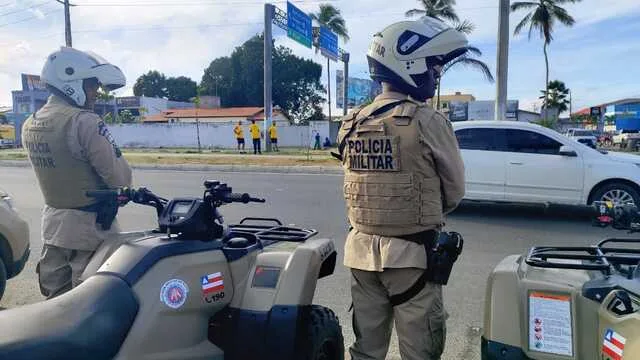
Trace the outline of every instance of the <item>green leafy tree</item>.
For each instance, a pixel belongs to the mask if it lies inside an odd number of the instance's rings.
[[[112,113],[108,113],[103,116],[103,121],[107,124],[114,124],[115,122],[114,118]]]
[[[134,123],[136,122],[136,120],[132,113],[128,109],[124,109],[126,110],[121,111],[118,117],[118,122],[123,124]]]
[[[544,101],[549,109],[554,108],[558,109],[558,113],[564,112],[568,110],[569,100],[569,90],[566,86],[564,82],[557,80],[549,82],[548,89],[541,90],[542,96],[538,97]]]
[[[412,17],[418,15],[429,16],[448,23],[457,30],[465,34],[469,35],[475,30],[475,26],[471,21],[467,20],[460,21],[460,20],[454,8],[455,0],[420,0],[423,9],[413,9],[406,12],[406,17]],[[443,67],[440,78],[437,85],[436,109],[440,109],[440,95],[442,79],[446,73],[455,68],[464,67],[480,71],[486,80],[493,83],[495,79],[488,65],[479,59],[482,55],[481,49],[473,46],[468,46],[466,53],[451,61]]]
[[[427,16],[436,18],[444,20],[445,19],[454,22],[458,22],[459,20],[458,16],[455,11],[453,7],[456,3],[455,0],[418,0],[422,8],[420,9],[412,9],[406,12],[406,17],[417,16]]]
[[[569,3],[575,3],[581,0],[539,0],[536,2],[515,2],[511,4],[511,11],[514,12],[521,10],[531,10],[527,14],[518,24],[514,30],[514,35],[519,34],[525,27],[529,27],[528,36],[530,40],[533,31],[537,30],[543,40],[543,49],[546,69],[545,88],[545,93],[549,92],[549,70],[548,47],[553,39],[553,33],[556,23],[559,22],[567,26],[574,26],[575,20],[564,8],[558,5]],[[544,95],[545,102],[542,107],[546,107],[546,101],[548,97]]]
[[[167,98],[167,93],[166,84],[167,80],[164,74],[161,73],[156,70],[154,70],[140,76],[136,81],[134,85],[133,90],[135,96],[142,96],[158,98]]]
[[[205,71],[199,88],[202,95],[210,95],[219,94],[223,107],[246,106],[263,106],[264,102],[263,54],[264,50],[263,36],[256,35],[234,50],[231,56],[214,59]],[[297,122],[302,122],[318,118],[317,110],[321,112],[321,106],[324,101],[322,95],[325,91],[320,82],[322,68],[318,63],[295,56],[288,47],[278,46],[273,50],[273,76],[272,85],[273,103],[281,108],[283,112],[290,115]]]
[[[183,76],[177,77],[171,77],[166,80],[166,92],[168,100],[187,102],[191,99],[197,95],[197,83],[191,79],[187,77]]]

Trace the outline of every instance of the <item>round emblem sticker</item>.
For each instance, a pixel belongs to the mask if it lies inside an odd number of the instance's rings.
[[[173,279],[164,283],[161,289],[160,294],[160,299],[162,303],[173,309],[177,309],[184,305],[186,301],[189,289],[187,285],[184,281],[177,279]]]

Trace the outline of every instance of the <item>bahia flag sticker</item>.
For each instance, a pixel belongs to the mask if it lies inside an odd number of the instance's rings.
[[[604,336],[602,351],[606,356],[612,360],[622,360],[625,343],[626,339],[611,329],[607,329]]]
[[[224,290],[224,282],[223,277],[221,272],[217,272],[212,274],[206,275],[201,278],[201,282],[203,294],[207,295],[207,294]]]

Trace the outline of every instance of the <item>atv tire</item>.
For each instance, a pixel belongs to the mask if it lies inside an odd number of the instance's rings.
[[[6,288],[6,284],[8,275],[6,269],[6,268],[1,256],[0,257],[0,298],[1,300],[3,296]]]
[[[308,360],[344,360],[344,341],[340,324],[334,312],[328,308],[316,305],[312,305],[310,308],[303,325],[303,332],[300,337],[298,350],[300,355],[295,359]]]

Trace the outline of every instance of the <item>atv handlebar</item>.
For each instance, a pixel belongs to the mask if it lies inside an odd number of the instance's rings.
[[[267,200],[264,199],[256,198],[251,197],[248,193],[230,193],[228,194],[223,196],[223,201],[229,203],[236,202],[241,203],[258,202],[263,203]]]

